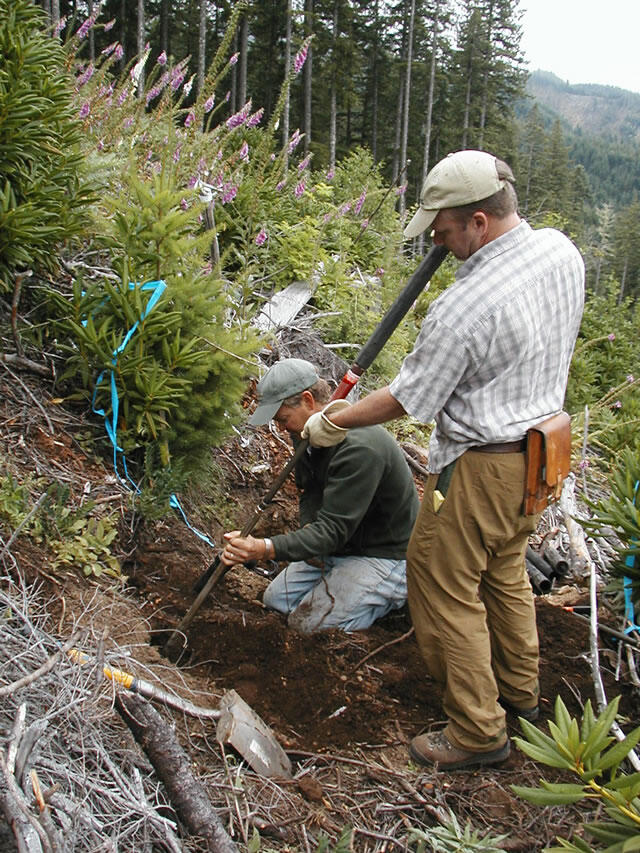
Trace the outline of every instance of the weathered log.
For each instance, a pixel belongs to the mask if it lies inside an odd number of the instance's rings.
[[[589,572],[589,567],[591,563],[591,559],[587,549],[584,531],[576,519],[579,515],[577,508],[575,494],[575,475],[569,474],[564,482],[559,502],[559,506],[562,513],[569,538],[570,550],[570,574],[576,578],[586,576]]]
[[[158,712],[145,700],[134,694],[117,693],[116,708],[131,730],[136,740],[144,750],[166,790],[171,803],[188,831],[206,842],[207,848],[212,853],[237,853],[237,847],[225,830],[219,817],[212,806],[203,787],[191,771],[191,761],[178,742],[174,733]]]

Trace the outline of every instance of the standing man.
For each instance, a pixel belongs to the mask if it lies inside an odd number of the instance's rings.
[[[408,601],[417,639],[429,673],[444,686],[443,705],[448,721],[444,731],[414,737],[409,753],[420,764],[452,770],[504,761],[510,752],[504,709],[533,721],[538,715],[538,644],[533,597],[523,561],[528,540],[540,517],[522,515],[525,474],[525,437],[528,429],[562,410],[571,357],[581,321],[584,297],[584,264],[575,246],[558,230],[534,230],[518,216],[513,174],[507,164],[486,152],[467,150],[450,154],[428,173],[421,195],[420,207],[404,232],[408,239],[431,227],[434,244],[446,246],[461,262],[454,282],[430,307],[415,345],[393,382],[344,410],[313,415],[302,433],[315,446],[341,441],[345,429],[387,421],[407,413],[425,423],[436,419],[429,450],[429,472],[422,504],[407,554]]]
[[[303,633],[332,628],[353,631],[364,629],[393,609],[402,607],[406,600],[406,548],[420,506],[415,485],[404,456],[391,435],[379,425],[351,431],[340,444],[327,448],[309,448],[295,467],[296,482],[300,492],[300,529],[266,539],[240,538],[238,530],[225,534],[227,543],[220,560],[227,565],[263,558],[292,561],[270,584],[262,597],[266,606],[289,615],[288,624]],[[311,362],[294,358],[277,362],[258,383],[258,407],[248,422],[260,426],[272,419],[297,443],[308,417],[324,409],[331,393],[327,382],[319,377]],[[342,400],[330,404],[335,407],[349,405]]]

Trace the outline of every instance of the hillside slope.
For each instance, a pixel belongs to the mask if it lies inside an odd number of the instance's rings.
[[[631,203],[640,194],[640,94],[613,87],[589,84],[571,85],[549,72],[537,71],[531,75],[527,84],[529,99],[518,112],[522,116],[526,115],[535,101],[548,127],[560,119],[571,161],[584,167],[592,193],[594,205],[610,204],[616,209]]]

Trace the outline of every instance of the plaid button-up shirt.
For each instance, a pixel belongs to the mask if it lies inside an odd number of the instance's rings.
[[[392,394],[412,416],[425,423],[436,420],[429,448],[429,471],[437,472],[474,445],[519,440],[529,428],[562,409],[570,361],[580,325],[584,301],[584,263],[574,244],[555,229],[532,230],[525,221],[475,252],[457,271],[456,280],[430,307],[412,352],[405,359],[399,373],[389,387]]]

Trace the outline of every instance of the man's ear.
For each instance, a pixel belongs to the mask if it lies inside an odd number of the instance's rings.
[[[487,232],[489,228],[489,221],[488,217],[486,213],[482,211],[477,211],[473,213],[471,218],[475,228],[483,233]]]
[[[312,409],[315,408],[315,399],[310,391],[307,389],[302,392],[301,403],[304,403],[307,407]]]

